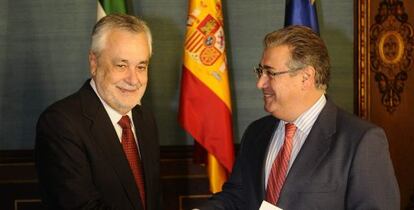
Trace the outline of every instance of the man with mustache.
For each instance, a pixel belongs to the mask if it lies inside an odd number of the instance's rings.
[[[152,113],[141,105],[141,99],[144,94],[148,80],[148,67],[152,49],[152,39],[150,31],[145,22],[133,16],[125,15],[108,15],[97,22],[93,29],[89,56],[90,72],[92,79],[86,81],[79,91],[53,104],[44,111],[38,120],[35,151],[36,163],[43,201],[46,206],[51,209],[149,209],[160,209],[159,156],[159,145],[156,125]]]
[[[400,200],[398,187],[388,149],[388,144],[384,131],[376,126],[342,110],[333,103],[332,99],[326,96],[330,72],[329,56],[323,40],[309,28],[301,26],[290,26],[267,34],[264,40],[264,50],[259,65],[254,69],[257,75],[257,88],[262,91],[265,109],[270,115],[257,120],[248,127],[243,136],[238,156],[229,179],[223,186],[223,190],[212,198],[201,210],[219,209],[234,210],[257,210],[261,205],[277,207],[286,210],[317,209],[321,210],[370,209],[383,210],[400,209]]]

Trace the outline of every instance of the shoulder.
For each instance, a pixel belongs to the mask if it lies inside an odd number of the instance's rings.
[[[337,107],[335,128],[336,128],[335,136],[336,142],[344,148],[350,147],[348,149],[354,148],[358,148],[366,144],[388,145],[386,134],[382,128],[374,124],[344,110],[338,107]]]
[[[80,104],[80,100],[78,100],[79,97],[77,93],[71,95],[57,101],[53,103],[44,110],[40,117],[40,119],[44,118],[44,117],[56,115],[67,116],[71,116],[76,115],[77,111],[75,110],[79,110]]]
[[[268,141],[270,138],[274,130],[278,124],[279,120],[274,117],[270,115],[266,116],[256,120],[249,125],[245,131],[243,135],[242,142],[246,143],[246,142],[250,141],[255,142],[259,139],[264,141]]]
[[[344,110],[336,105],[333,101],[328,98],[327,102],[325,106],[320,114],[316,123],[320,124],[327,129],[338,133],[345,133],[349,134],[360,135],[368,130],[375,129],[381,129],[372,123],[365,120],[355,115]]]
[[[337,117],[337,127],[341,130],[345,130],[352,131],[358,133],[363,133],[369,130],[374,129],[378,129],[382,130],[380,127],[374,124],[346,111],[341,109],[342,108],[338,108]]]
[[[82,116],[81,107],[78,93],[75,93],[54,103],[47,108],[45,110],[40,116],[37,122],[36,129],[36,143],[38,150],[41,146],[43,148],[45,144],[64,144],[69,142],[73,145],[77,145],[79,148],[82,143],[78,137],[79,133],[82,129],[85,124],[85,120]],[[61,141],[64,139],[66,141]]]
[[[267,115],[254,121],[248,126],[247,130],[257,130],[268,129],[270,125],[271,128],[272,127],[277,123],[279,122],[279,119],[277,119],[271,115]]]
[[[68,96],[53,103],[45,109],[42,113],[39,118],[39,123],[45,120],[64,121],[78,119],[82,116],[83,111],[87,106],[89,110],[97,110],[97,107],[92,108],[92,106],[96,106],[96,100],[99,100],[95,94],[95,97],[91,87],[89,91],[88,88],[85,84],[81,89],[74,93]]]

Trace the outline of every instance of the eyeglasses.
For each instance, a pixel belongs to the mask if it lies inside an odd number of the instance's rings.
[[[262,78],[260,77],[264,74],[271,78],[273,78],[279,75],[281,75],[287,73],[293,72],[299,70],[299,69],[290,70],[284,71],[278,71],[278,72],[271,69],[273,68],[269,67],[265,67],[260,64],[259,63],[257,68],[255,65],[254,70],[255,74],[256,73],[257,78]]]

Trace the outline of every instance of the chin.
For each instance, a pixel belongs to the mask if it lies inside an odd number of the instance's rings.
[[[278,111],[278,108],[273,106],[266,106],[265,104],[264,110],[269,113],[273,115],[273,116],[277,116],[274,114],[279,113],[280,113],[280,108]]]
[[[125,104],[127,103],[123,103],[122,106],[124,109],[132,110],[136,105],[137,104],[129,103]]]
[[[265,102],[264,106],[264,110],[267,112],[272,112],[270,111],[274,110],[274,106],[273,108],[272,104],[266,104]]]
[[[275,110],[269,109],[265,107],[264,110],[268,113],[273,115],[274,111]]]

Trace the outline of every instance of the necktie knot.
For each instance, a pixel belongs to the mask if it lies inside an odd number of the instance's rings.
[[[285,126],[285,138],[292,139],[296,131],[297,127],[292,123],[287,123]]]
[[[130,117],[129,119],[128,115],[124,115],[118,122],[118,123],[121,127],[123,129],[129,129],[131,128]]]

